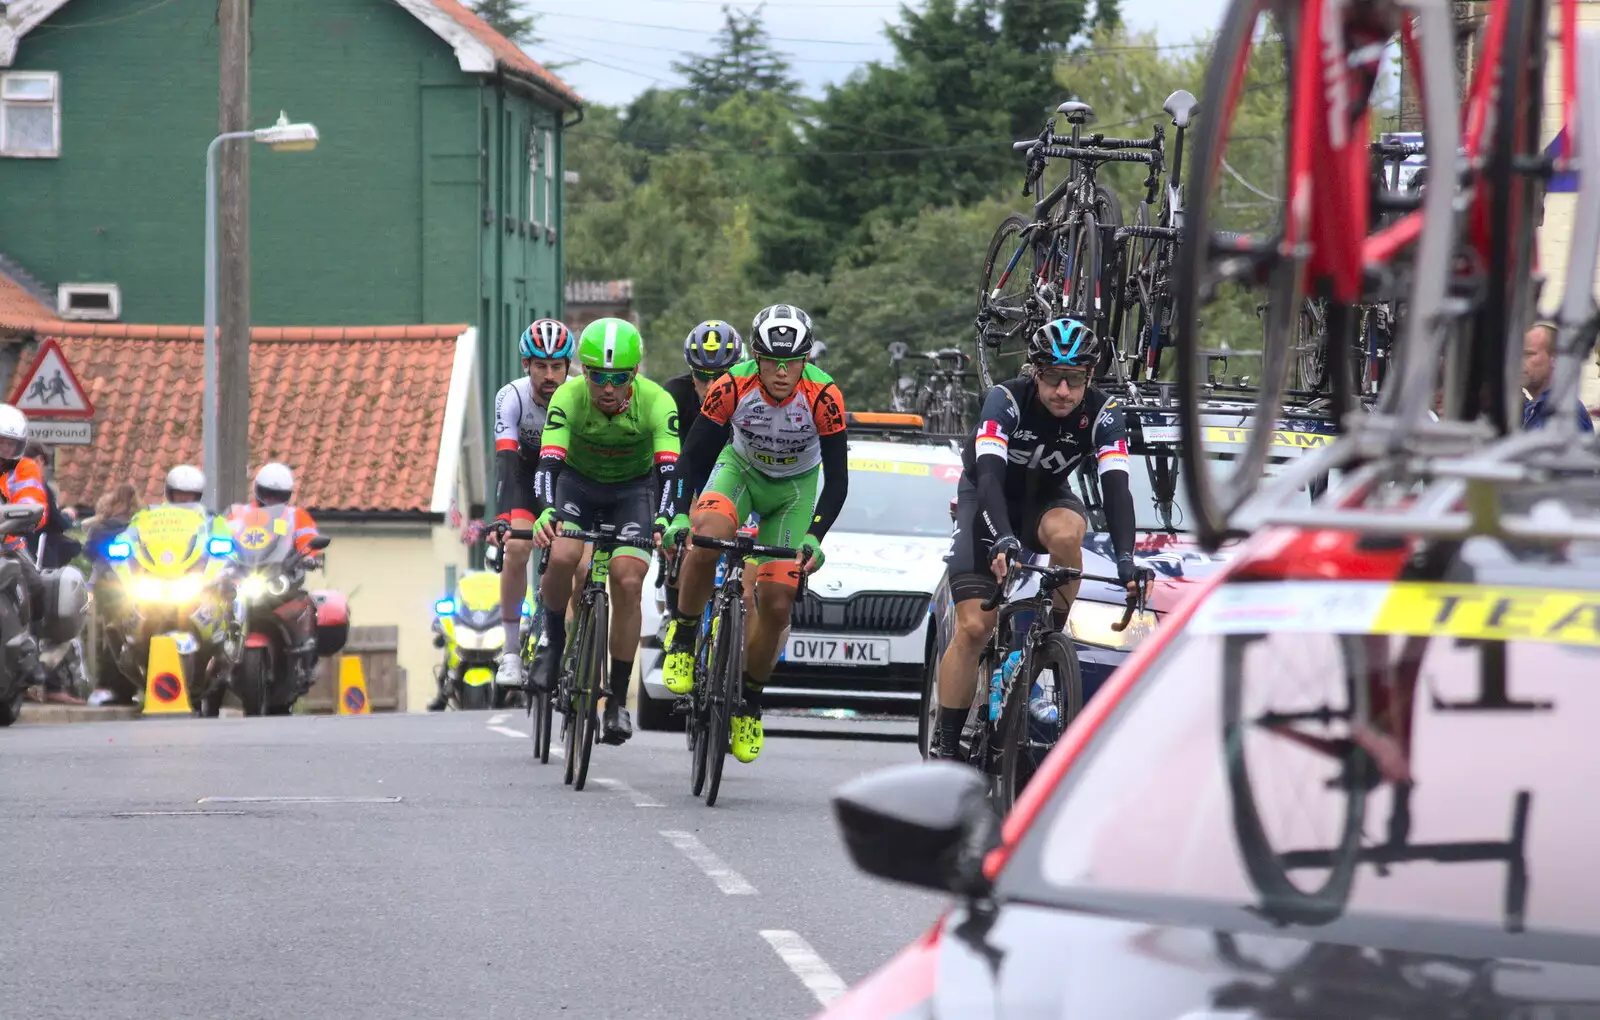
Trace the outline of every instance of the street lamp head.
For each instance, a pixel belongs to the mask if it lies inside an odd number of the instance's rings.
[[[268,145],[275,151],[307,151],[315,148],[320,137],[315,126],[309,123],[289,123],[285,112],[280,111],[280,116],[276,123],[266,128],[259,129],[254,132],[255,140]]]

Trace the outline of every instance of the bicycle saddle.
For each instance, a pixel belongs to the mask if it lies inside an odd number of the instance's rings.
[[[1092,105],[1079,101],[1074,100],[1062,103],[1057,108],[1057,112],[1066,116],[1069,123],[1082,125],[1092,123],[1095,117]]]
[[[1163,108],[1173,119],[1175,126],[1181,129],[1187,127],[1193,116],[1199,104],[1195,97],[1187,91],[1181,89],[1172,93],[1164,103]]]

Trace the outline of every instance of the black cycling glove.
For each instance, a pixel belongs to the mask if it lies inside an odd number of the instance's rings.
[[[1119,582],[1125,585],[1136,580],[1139,572],[1136,563],[1131,555],[1125,554],[1117,558],[1117,574]]]

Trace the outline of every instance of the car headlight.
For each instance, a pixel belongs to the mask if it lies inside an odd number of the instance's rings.
[[[251,574],[242,579],[239,585],[239,593],[248,598],[258,598],[267,592],[267,581],[259,574]]]
[[[1120,632],[1113,630],[1113,626],[1121,622],[1125,609],[1123,605],[1089,602],[1079,598],[1073,602],[1068,621],[1068,629],[1073,639],[1088,644],[1122,650],[1133,650],[1152,632],[1157,622],[1156,614],[1149,611],[1134,614],[1127,628]]]
[[[501,624],[481,631],[459,625],[455,632],[458,646],[466,650],[490,650],[503,647],[505,642],[505,631]]]

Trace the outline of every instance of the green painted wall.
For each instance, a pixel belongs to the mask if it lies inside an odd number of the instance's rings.
[[[264,127],[282,111],[318,126],[323,140],[313,152],[277,153],[258,145],[252,151],[252,314],[263,325],[473,322],[486,340],[485,396],[516,371],[515,340],[532,316],[560,313],[560,113],[542,108],[517,86],[460,71],[450,46],[390,0],[275,0],[254,5],[251,81],[252,122]],[[218,59],[214,4],[195,2],[151,6],[148,0],[77,0],[23,38],[13,70],[54,70],[61,75],[62,155],[45,161],[0,158],[0,249],[45,283],[114,282],[122,287],[123,321],[199,323],[202,319],[204,151],[216,131]],[[549,210],[542,185],[529,194],[528,136],[533,132],[542,161],[546,128],[554,151]],[[546,240],[543,224],[557,226],[557,242]]]

